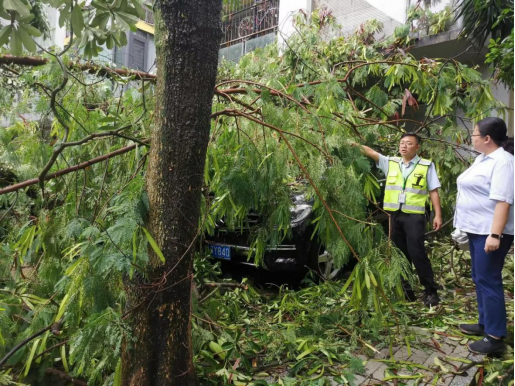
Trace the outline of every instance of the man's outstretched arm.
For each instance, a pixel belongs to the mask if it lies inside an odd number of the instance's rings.
[[[358,144],[359,143],[354,143],[351,145],[355,147],[359,146],[364,154],[368,157],[372,159],[377,163],[379,160],[379,153],[367,146]]]

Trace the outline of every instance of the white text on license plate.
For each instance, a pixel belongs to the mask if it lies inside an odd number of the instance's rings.
[[[226,260],[230,260],[231,256],[230,255],[230,248],[229,246],[215,245],[210,245],[211,253],[213,257]]]

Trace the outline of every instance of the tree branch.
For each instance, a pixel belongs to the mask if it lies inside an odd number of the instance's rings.
[[[238,288],[246,290],[248,289],[248,285],[244,284],[236,283],[230,283],[220,282],[222,283],[216,282],[210,282],[208,283],[204,283],[202,284],[203,286],[220,288],[221,287],[234,288]]]
[[[104,161],[115,156],[120,155],[135,149],[138,145],[133,144],[102,156],[97,157],[77,165],[72,166],[68,168],[62,169],[53,173],[45,175],[45,180],[49,180],[78,170],[84,169],[96,163]],[[29,186],[34,185],[40,183],[38,178],[33,179],[29,180],[0,189],[0,195],[8,193],[22,189]]]
[[[14,355],[20,348],[24,346],[37,337],[41,335],[47,331],[50,330],[55,334],[59,331],[61,324],[61,322],[56,322],[44,328],[32,335],[22,341],[17,345],[10,351],[0,360],[0,367],[2,367],[12,355]]]
[[[128,77],[131,76],[139,80],[144,79],[142,80],[156,81],[158,76],[149,73],[127,69],[116,69],[105,66],[101,66],[90,63],[85,63],[69,62],[67,66],[70,69],[74,69],[90,73],[108,77],[120,76],[124,76]],[[8,65],[12,64],[24,66],[42,66],[48,64],[49,60],[47,58],[37,57],[19,57],[5,54],[7,55],[0,55],[0,64],[4,64]]]
[[[80,386],[87,386],[87,382],[82,381],[72,377],[66,373],[53,368],[47,368],[45,371],[46,374],[52,375],[72,383],[72,384]]]

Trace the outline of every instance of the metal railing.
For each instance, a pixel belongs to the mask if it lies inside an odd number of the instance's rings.
[[[276,31],[278,23],[279,9],[279,0],[254,0],[251,6],[225,9],[222,18],[222,27],[223,35],[221,47],[225,47],[234,44]]]
[[[154,15],[152,10],[146,9],[145,10],[145,17],[144,21],[147,23],[151,25],[154,25]]]

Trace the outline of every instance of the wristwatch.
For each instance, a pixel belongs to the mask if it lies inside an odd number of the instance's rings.
[[[502,235],[494,234],[490,234],[491,237],[497,239],[501,239],[502,237]]]

